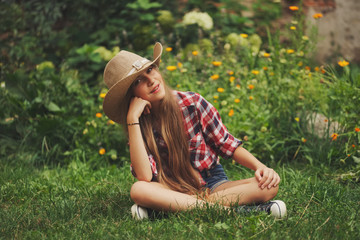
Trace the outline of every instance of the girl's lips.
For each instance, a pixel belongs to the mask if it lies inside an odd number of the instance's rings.
[[[158,92],[160,88],[160,84],[159,84],[149,93],[157,93]]]

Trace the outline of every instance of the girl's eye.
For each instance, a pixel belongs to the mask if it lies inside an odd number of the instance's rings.
[[[148,68],[147,71],[148,74],[152,71],[153,67],[152,66]]]
[[[139,79],[135,79],[135,81],[133,83],[134,86],[136,86],[141,83],[141,78],[137,78]]]

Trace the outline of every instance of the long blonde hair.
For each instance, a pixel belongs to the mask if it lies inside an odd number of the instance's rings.
[[[199,175],[191,165],[188,138],[184,128],[182,113],[171,88],[164,82],[165,92],[165,96],[160,105],[161,110],[159,120],[155,120],[152,115],[142,115],[140,118],[140,125],[147,152],[152,154],[157,164],[158,175],[157,178],[158,182],[166,185],[176,191],[191,194],[201,193],[202,187],[199,179]],[[154,125],[160,123],[161,129],[160,133],[164,140],[168,149],[168,158],[162,158],[156,143],[153,128]],[[127,113],[128,111],[130,100],[133,95],[130,88],[126,97],[126,104],[123,104],[123,112]],[[126,123],[126,113],[122,122],[122,123]],[[126,124],[124,124],[125,131],[127,132]]]

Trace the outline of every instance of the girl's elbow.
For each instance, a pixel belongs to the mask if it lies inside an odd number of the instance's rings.
[[[143,174],[137,175],[138,182],[139,181],[151,182],[152,178],[153,178],[152,173],[148,174],[150,173],[147,173]]]

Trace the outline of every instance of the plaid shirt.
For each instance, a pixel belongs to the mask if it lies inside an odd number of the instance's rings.
[[[219,155],[224,158],[231,158],[235,150],[242,142],[231,135],[223,124],[219,114],[215,107],[213,106],[200,95],[192,92],[187,92],[173,91],[176,96],[184,118],[184,124],[189,140],[190,160],[194,168],[201,172],[206,169],[210,169],[214,166],[219,163]],[[154,135],[162,158],[168,157],[168,150],[164,140],[160,134],[154,130]],[[149,153],[149,159],[154,178],[156,178],[157,172],[156,162],[153,156]],[[200,181],[204,183],[200,174],[199,175]]]

